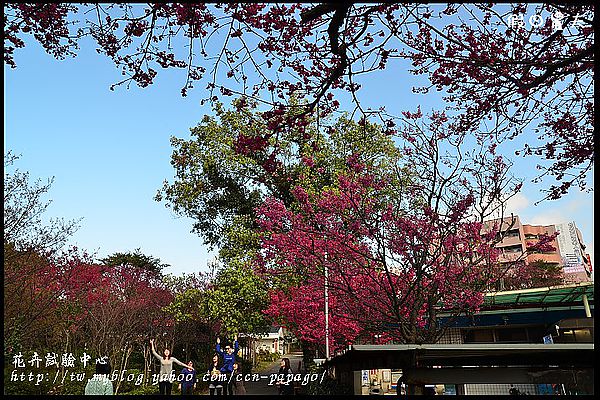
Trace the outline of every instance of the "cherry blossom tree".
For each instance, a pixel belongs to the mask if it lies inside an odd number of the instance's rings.
[[[72,341],[99,356],[107,356],[114,370],[126,370],[133,350],[144,350],[146,344],[156,331],[162,331],[174,325],[173,318],[162,310],[174,299],[172,293],[164,286],[157,273],[143,268],[128,265],[120,266],[109,266],[92,263],[73,257],[70,261],[71,271],[60,280],[59,288],[64,292],[57,310],[61,313],[65,328],[64,337],[72,336]],[[117,393],[121,384],[119,381],[114,387]]]
[[[311,276],[300,287],[293,286],[286,290],[274,290],[271,294],[271,302],[265,313],[278,323],[292,331],[297,338],[307,347],[314,347],[323,343],[325,322],[324,305],[324,278],[317,276]],[[340,350],[350,344],[362,333],[361,324],[355,320],[354,315],[357,311],[347,304],[348,296],[340,296],[337,291],[333,291],[329,297],[329,308],[334,311],[329,317],[331,343],[334,350]]]
[[[249,101],[267,107],[259,123],[233,129],[223,159],[208,159],[202,166],[216,175],[197,174],[193,158],[198,145],[180,142],[181,151],[172,159],[185,182],[165,188],[165,196],[186,212],[198,215],[197,190],[213,212],[197,226],[211,243],[219,244],[225,231],[229,243],[246,243],[247,255],[229,251],[228,257],[244,259],[256,249],[254,207],[266,193],[272,197],[259,210],[264,255],[257,264],[280,284],[272,295],[281,303],[298,300],[296,305],[269,312],[299,326],[291,312],[305,313],[321,303],[308,303],[310,287],[324,285],[324,265],[331,273],[333,316],[349,322],[336,341],[340,346],[356,337],[357,330],[378,333],[400,341],[433,342],[453,316],[474,311],[482,299],[480,293],[502,274],[493,245],[503,236],[496,227],[485,230],[482,225],[521,185],[509,176],[510,161],[500,155],[505,140],[515,139],[524,142],[518,155],[541,157],[539,179],[553,175],[558,181],[547,189],[546,198],[557,199],[575,185],[586,190],[586,178],[593,164],[593,7],[587,5],[461,4],[439,5],[397,3],[367,4],[345,2],[314,4],[97,4],[10,3],[4,7],[5,63],[16,68],[17,49],[25,45],[24,35],[32,35],[47,52],[59,59],[77,54],[78,45],[95,41],[98,52],[112,59],[124,77],[111,87],[152,84],[160,68],[183,69],[182,96],[198,83],[207,89],[204,101],[216,102],[221,96],[238,96],[238,111],[243,114]],[[375,169],[360,150],[348,156],[346,168],[329,169],[318,150],[322,130],[306,129],[316,118],[324,126],[330,113],[339,110],[343,92],[354,103],[351,119],[364,128],[363,140],[376,117],[406,157],[391,168]],[[447,109],[432,114],[425,127],[421,110],[392,116],[384,107],[369,110],[361,101],[361,77],[389,67],[395,62],[429,79],[430,84],[412,89],[418,93],[441,92]],[[232,204],[207,189],[213,186],[235,194],[239,204]],[[363,315],[373,316],[373,324],[365,327]],[[232,222],[222,229],[218,216]],[[250,178],[233,173],[240,170],[250,171]],[[319,336],[301,332],[310,341]],[[439,319],[442,310],[452,317]],[[305,321],[316,329],[319,322]],[[247,128],[260,125],[260,132]]]
[[[63,219],[52,219],[44,222],[44,214],[51,201],[43,201],[52,186],[52,178],[45,183],[40,179],[31,183],[29,173],[14,168],[14,164],[18,157],[9,152],[4,155],[4,227],[3,234],[4,244],[3,261],[4,317],[5,353],[8,347],[19,348],[27,343],[38,344],[44,336],[42,333],[50,329],[51,320],[49,314],[56,303],[60,292],[47,290],[57,282],[57,276],[54,272],[54,265],[61,262],[60,249],[77,229],[79,220],[67,221]]]
[[[49,53],[58,58],[75,55],[82,40],[90,38],[96,43],[98,52],[112,59],[124,77],[112,86],[136,84],[142,87],[152,84],[160,68],[177,68],[185,71],[181,89],[183,96],[198,82],[208,89],[205,99],[211,101],[229,95],[251,97],[275,110],[288,105],[291,97],[306,100],[305,112],[297,118],[315,111],[329,113],[340,106],[336,93],[348,91],[358,113],[365,117],[379,117],[384,124],[395,125],[397,119],[383,109],[369,109],[362,106],[360,100],[361,76],[387,68],[396,61],[408,60],[412,65],[411,73],[428,76],[431,85],[413,89],[418,92],[443,91],[448,107],[459,115],[453,128],[458,132],[483,135],[499,141],[525,136],[522,154],[538,156],[550,162],[540,162],[538,179],[551,175],[559,181],[548,188],[546,198],[555,199],[563,195],[575,184],[585,190],[587,174],[593,164],[593,6],[578,4],[461,4],[437,5],[391,2],[368,4],[342,2],[313,4],[202,3],[110,4],[91,3],[83,5],[24,3],[8,3],[5,8],[5,64],[16,67],[15,50],[25,45],[24,35],[32,35]]]
[[[259,222],[263,231],[263,251],[257,261],[257,270],[269,275],[279,288],[273,292],[273,303],[266,312],[287,322],[302,339],[323,343],[324,327],[321,315],[324,305],[325,268],[328,273],[327,287],[331,296],[330,311],[337,323],[334,346],[343,347],[358,337],[378,335],[383,342],[391,340],[406,343],[435,343],[457,316],[476,312],[483,301],[483,294],[516,263],[525,259],[527,251],[508,265],[500,263],[495,245],[502,240],[503,232],[498,225],[483,225],[484,221],[517,192],[521,184],[508,174],[509,165],[491,149],[475,146],[469,152],[447,132],[451,125],[441,113],[434,113],[425,124],[423,114],[406,114],[410,121],[403,129],[409,140],[403,150],[410,158],[400,159],[398,167],[379,171],[367,168],[359,153],[348,157],[346,170],[336,174],[335,185],[317,190],[307,184],[294,187],[295,205],[287,206],[279,199],[269,198],[259,211]],[[408,170],[413,173],[403,188],[391,184],[395,175]],[[554,238],[541,239],[530,246],[529,252],[545,245]]]
[[[532,242],[526,242],[526,250],[530,256],[527,261],[519,257],[519,262],[513,263],[502,278],[502,290],[511,290],[526,289],[536,287],[545,287],[561,285],[565,283],[565,277],[563,273],[563,267],[557,263],[552,263],[544,260],[542,256],[536,258],[535,254],[550,252],[556,252],[556,238],[559,234],[556,232],[552,234],[541,234]]]

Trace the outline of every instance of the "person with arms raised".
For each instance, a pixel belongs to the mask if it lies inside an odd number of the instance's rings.
[[[234,340],[234,344],[233,348],[227,344],[225,347],[225,351],[221,350],[220,342],[220,338],[217,338],[217,342],[216,349],[217,353],[223,357],[223,365],[221,368],[221,372],[227,375],[227,383],[224,389],[224,394],[229,395],[233,395],[233,381],[232,383],[233,365],[236,360],[235,355],[238,351],[239,347],[237,335],[236,333]]]
[[[172,383],[174,380],[174,374],[172,374],[173,368],[173,362],[185,368],[189,367],[188,366],[176,358],[171,356],[170,350],[166,348],[163,351],[163,355],[162,357],[156,352],[153,339],[150,340],[151,346],[152,354],[159,360],[161,364],[159,380],[159,388],[160,394],[170,395],[172,390]],[[193,367],[190,368],[193,370]]]

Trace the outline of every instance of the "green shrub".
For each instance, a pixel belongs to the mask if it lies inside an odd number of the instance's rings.
[[[141,384],[136,384],[136,380],[137,380],[139,376],[143,376],[143,371],[138,369],[128,369],[123,376],[123,380],[120,385],[118,394],[126,394],[130,392],[135,390],[140,387],[145,383],[142,380]],[[113,385],[114,389],[116,389],[120,376],[116,378],[118,379],[113,381]],[[127,381],[129,376],[133,376],[133,379],[131,381]]]
[[[157,385],[142,385],[140,386],[136,386],[133,390],[126,392],[119,392],[119,394],[128,395],[154,395],[159,393],[159,389]],[[176,387],[176,385],[174,385],[173,391],[175,391]]]
[[[337,380],[332,379],[328,374],[326,374],[322,383],[318,381],[311,382],[306,386],[302,387],[302,390],[306,392],[305,394],[314,395],[352,395],[353,391],[352,387],[344,386],[340,385]],[[313,364],[309,366],[307,373],[315,373],[320,375],[324,372],[322,368]]]
[[[273,362],[279,360],[282,356],[278,353],[271,353],[270,351],[266,351],[261,349],[257,355],[257,359],[260,363],[260,361],[267,362]]]

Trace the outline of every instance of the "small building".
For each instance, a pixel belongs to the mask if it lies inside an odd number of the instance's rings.
[[[594,343],[544,344],[540,343],[512,344],[505,343],[485,344],[471,344],[377,345],[354,345],[348,350],[324,363],[330,375],[344,387],[353,387],[353,394],[385,394],[386,388],[399,383],[406,387],[406,394],[434,394],[438,386],[452,387],[452,394],[508,394],[513,387],[532,388],[529,394],[542,394],[542,390],[559,386],[568,390],[567,394],[594,394]],[[526,390],[518,390],[525,394]]]
[[[282,327],[272,326],[267,333],[257,338],[253,341],[253,348],[256,353],[262,352],[278,353],[282,355],[286,352],[285,346],[284,331]]]
[[[327,362],[330,371],[342,386],[353,387],[353,394],[386,394],[395,392],[400,376],[407,394],[427,393],[483,395],[508,394],[512,388],[524,394],[593,394],[594,324],[594,282],[581,282],[568,285],[487,293],[480,311],[471,316],[457,318],[437,344],[411,345],[356,345]]]

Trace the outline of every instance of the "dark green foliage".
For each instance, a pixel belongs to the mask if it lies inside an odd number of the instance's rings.
[[[265,282],[250,268],[246,266],[233,266],[224,267],[218,271],[214,286],[207,292],[209,314],[220,320],[222,334],[234,334],[239,332],[248,333],[257,333],[266,332],[270,324],[265,317],[262,312],[269,305],[268,288]]]
[[[350,385],[340,385],[338,381],[331,378],[326,372],[322,382],[320,382],[320,379],[314,382],[309,382],[309,384],[305,386],[301,386],[302,394],[313,395],[353,395],[353,387]],[[313,364],[311,367],[309,367],[307,372],[311,374],[317,374],[322,377],[323,371],[322,367],[318,367]]]
[[[160,274],[163,269],[170,265],[161,262],[161,259],[142,254],[140,248],[139,248],[132,252],[131,251],[123,253],[117,252],[100,260],[104,265],[111,266],[122,266],[127,265],[140,268]]]
[[[171,143],[174,148],[171,161],[176,173],[174,182],[165,181],[162,189],[158,191],[155,200],[163,201],[178,214],[192,218],[194,222],[193,230],[211,247],[219,249],[219,255],[226,264],[235,259],[247,260],[259,247],[259,237],[256,232],[255,211],[267,196],[273,196],[290,206],[295,200],[290,190],[301,182],[311,181],[313,186],[321,188],[333,184],[335,175],[346,167],[347,158],[355,154],[361,154],[368,165],[376,170],[395,167],[400,156],[397,148],[380,126],[368,123],[362,125],[344,116],[335,121],[324,131],[316,121],[307,117],[306,126],[291,128],[272,136],[266,136],[271,132],[258,109],[247,102],[243,107],[236,101],[232,110],[226,110],[221,103],[215,106],[216,117],[205,116],[200,124],[191,130],[191,140],[171,137]],[[244,151],[239,148],[240,138],[258,138],[264,143],[251,151]],[[295,115],[301,111],[292,107],[286,111],[285,117]],[[265,163],[272,156],[276,167],[272,170],[266,167]]]

